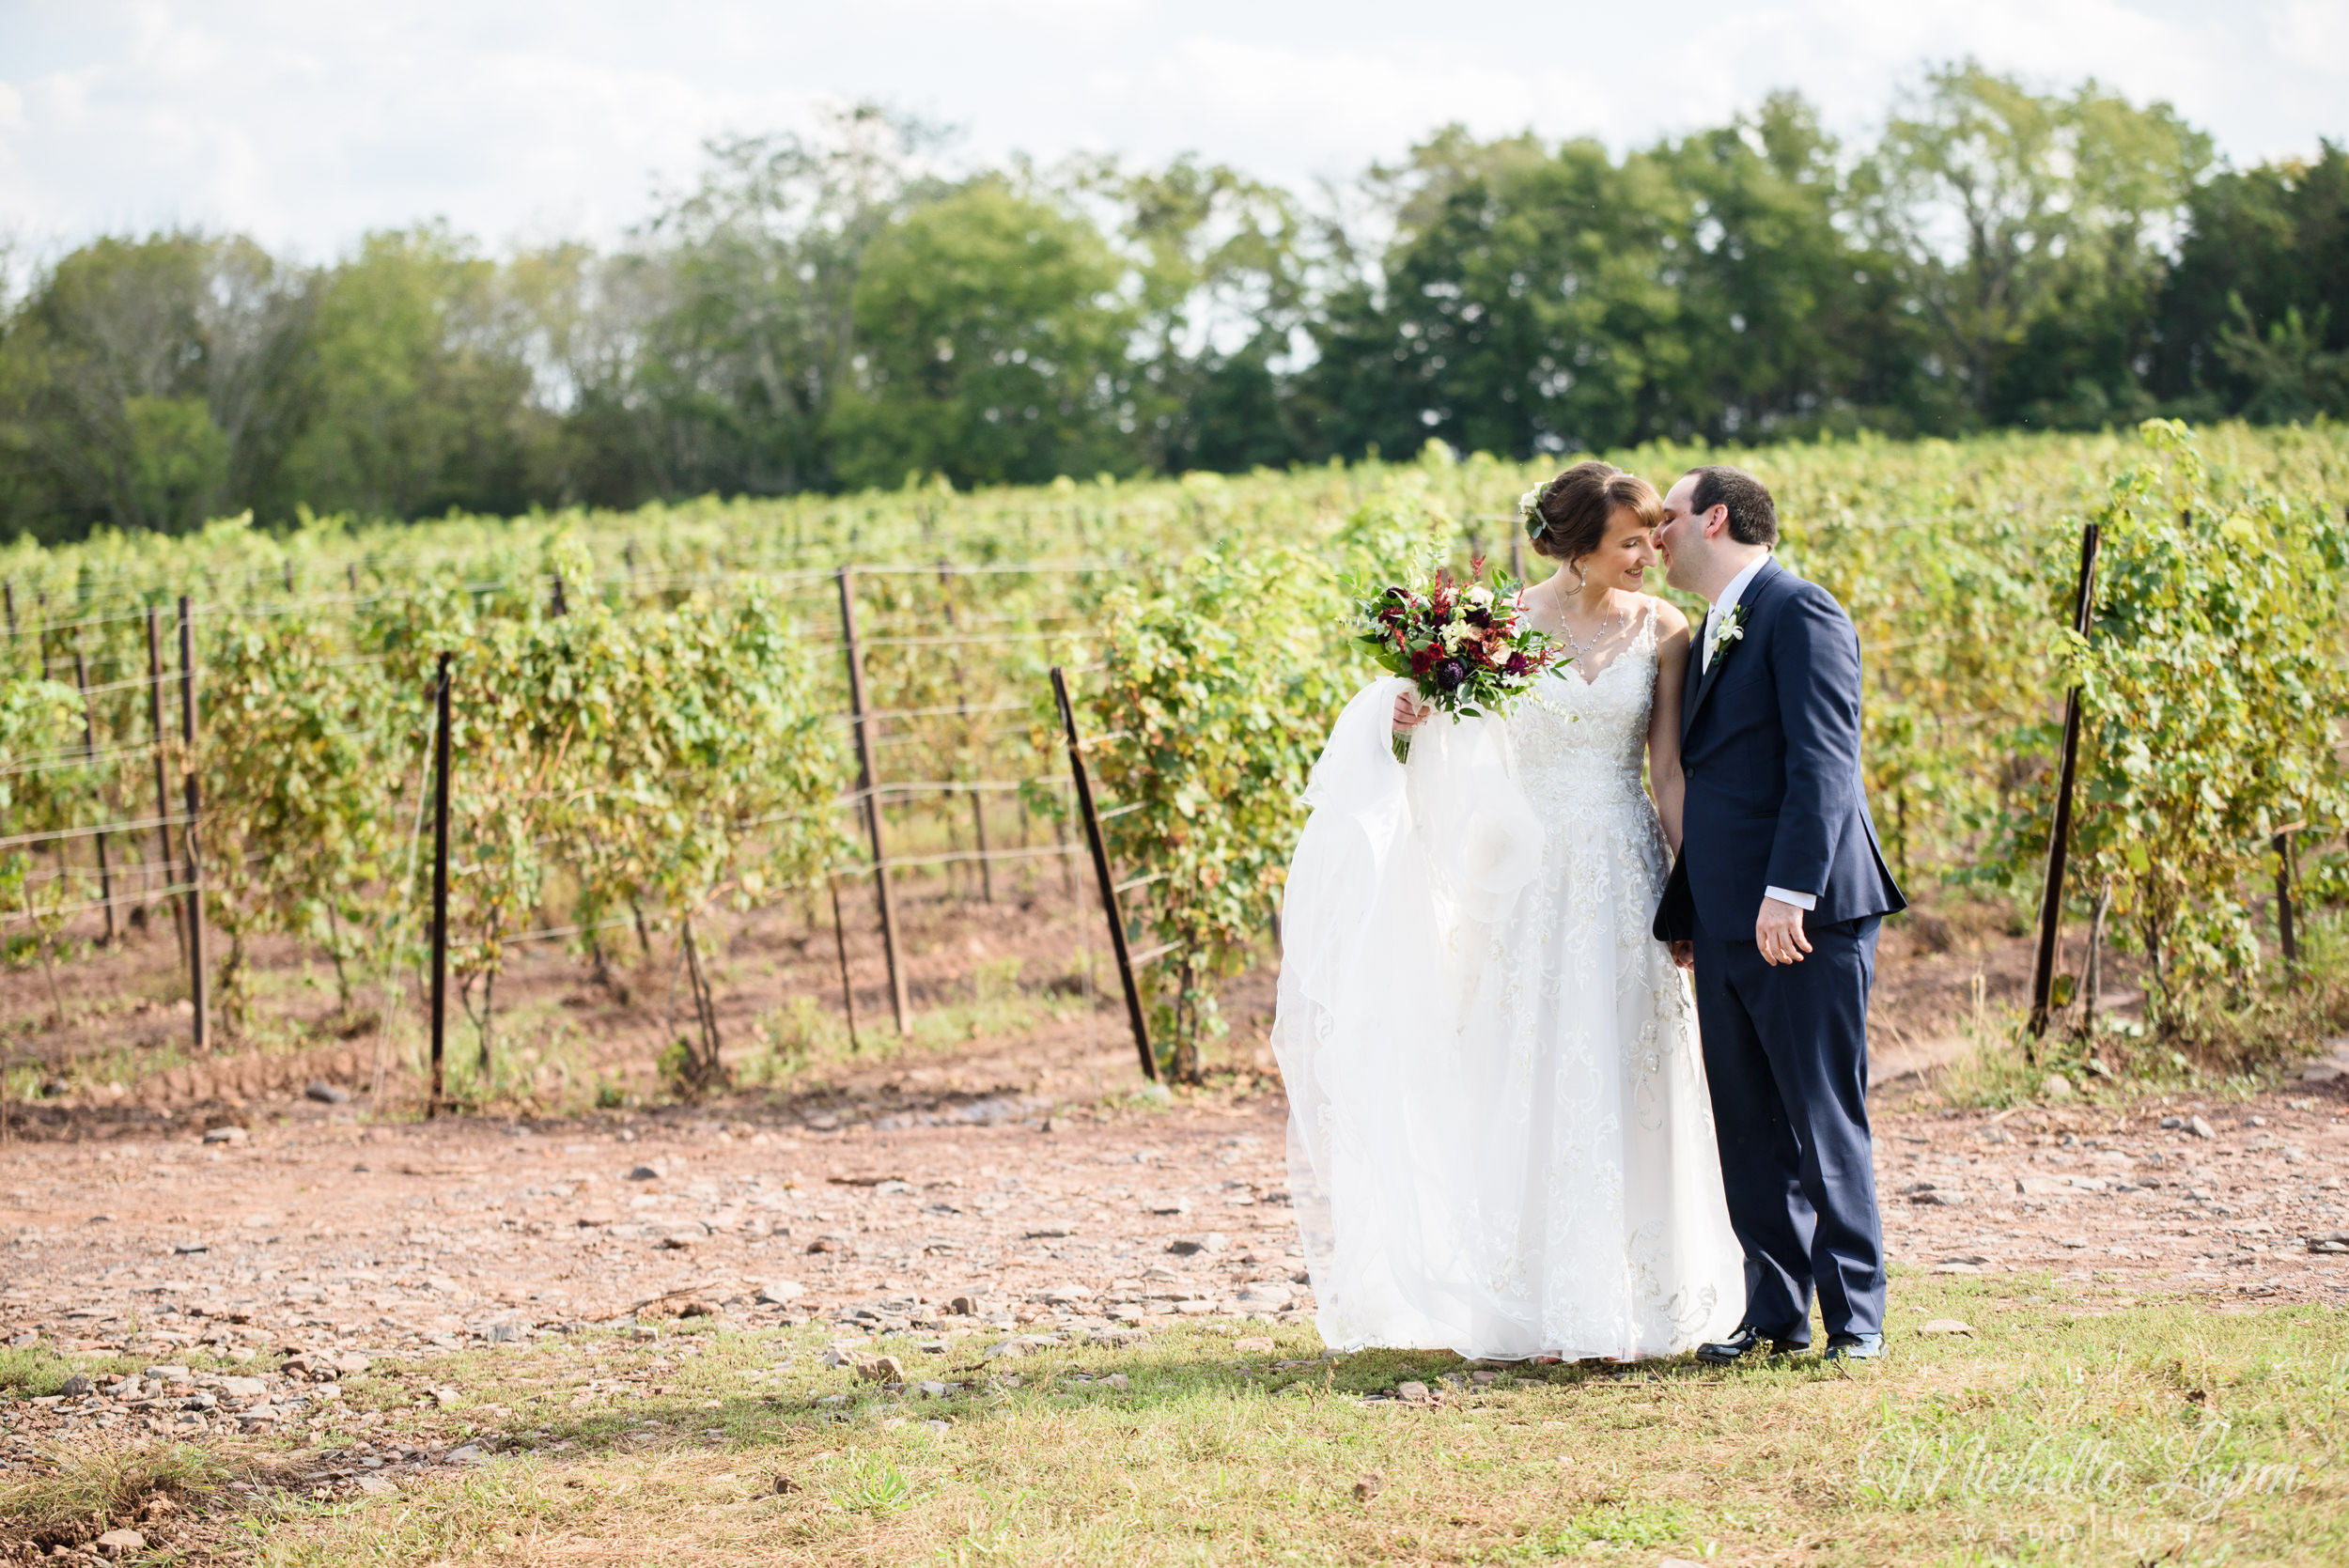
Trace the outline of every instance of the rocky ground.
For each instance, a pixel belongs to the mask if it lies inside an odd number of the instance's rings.
[[[570,1326],[722,1312],[749,1322],[801,1323],[819,1315],[861,1333],[1114,1332],[1174,1317],[1294,1316],[1308,1305],[1288,1216],[1278,1103],[1268,1098],[1207,1110],[1101,1115],[1000,1094],[953,1099],[846,1123],[830,1111],[787,1123],[638,1116],[590,1126],[489,1127],[476,1123],[363,1127],[350,1112],[303,1104],[258,1131],[15,1146],[0,1154],[0,1181],[15,1215],[0,1290],[0,1331],[11,1343],[134,1354],[158,1370],[130,1386],[6,1409],[10,1442],[113,1428],[282,1430],[322,1420],[335,1369],[563,1331]],[[174,1363],[193,1349],[255,1362],[261,1377],[187,1377]],[[290,1374],[273,1365],[281,1351],[306,1353]]]
[[[12,1226],[0,1271],[0,1338],[132,1355],[151,1369],[143,1379],[5,1409],[8,1444],[119,1429],[278,1431],[321,1422],[338,1371],[604,1324],[719,1312],[747,1323],[827,1321],[860,1335],[1115,1334],[1185,1317],[1297,1319],[1313,1306],[1287,1203],[1281,1098],[1269,1093],[1194,1106],[1066,1107],[1041,1096],[937,1097],[874,1114],[627,1115],[582,1125],[363,1124],[350,1109],[297,1102],[246,1128],[16,1145],[0,1154]],[[2241,1102],[2056,1103],[1997,1114],[1886,1108],[1878,1118],[1877,1167],[1895,1266],[1953,1273],[2052,1274],[2092,1309],[2175,1292],[2228,1302],[2349,1301],[2348,1098],[2339,1079]],[[192,1352],[253,1363],[258,1375],[186,1375],[179,1365]]]
[[[214,1059],[113,1093],[86,1073],[0,1150],[0,1343],[78,1353],[94,1371],[53,1396],[0,1400],[0,1472],[54,1468],[58,1447],[97,1450],[151,1436],[282,1439],[241,1447],[249,1473],[319,1499],[390,1491],[417,1469],[467,1464],[534,1419],[480,1405],[453,1353],[558,1338],[580,1366],[571,1404],[603,1412],[669,1393],[705,1344],[662,1328],[680,1316],[801,1327],[860,1358],[919,1351],[975,1368],[1040,1340],[1124,1343],[1178,1322],[1250,1336],[1311,1322],[1314,1304],[1288,1204],[1283,1104],[1262,1043],[1270,986],[1253,974],[1233,988],[1234,1047],[1212,1092],[1172,1098],[1140,1088],[1114,1000],[1046,981],[1011,1034],[865,1054],[717,1107],[415,1121],[410,1084],[371,1104],[363,1043]],[[1915,922],[1889,941],[1875,1022],[1878,1172],[1900,1327],[1902,1274],[1983,1275],[2034,1299],[2051,1278],[2067,1311],[2096,1312],[2182,1296],[2223,1308],[2349,1301],[2349,1047],[2288,1088],[2242,1101],[2077,1091],[1999,1114],[1938,1108],[1934,1070],[1961,1049],[1969,1008],[2015,994],[2028,944],[1996,928]],[[953,998],[949,965],[1020,955],[1033,979],[1059,974],[1084,928],[1069,909],[1010,909],[974,925],[942,903],[926,938],[932,1006]],[[629,1008],[596,990],[614,1053],[632,1053]],[[765,970],[748,947],[744,972],[779,990],[805,980],[799,957]],[[591,1326],[656,1342],[616,1357]],[[569,1009],[581,984],[549,974],[547,1004]],[[885,1018],[878,989],[860,1005]]]
[[[2170,1292],[2233,1300],[2349,1302],[2349,1108],[2333,1079],[2222,1107],[2193,1099],[2152,1099],[2128,1108],[2042,1106],[2007,1113],[1916,1112],[1879,1119],[1875,1159],[1889,1250],[1895,1262],[1946,1273],[2048,1272],[2108,1303]]]

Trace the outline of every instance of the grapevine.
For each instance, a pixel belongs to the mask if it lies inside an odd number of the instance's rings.
[[[1513,499],[1557,470],[1431,448],[1412,462],[958,492],[947,487],[386,527],[333,518],[280,537],[229,518],[187,536],[0,548],[18,626],[0,663],[0,837],[115,823],[103,884],[91,834],[0,851],[10,954],[55,968],[101,932],[101,886],[132,922],[167,910],[184,870],[159,844],[179,806],[177,601],[194,603],[209,907],[226,936],[223,1023],[254,1027],[240,967],[254,937],[283,932],[332,963],[346,1004],[422,961],[416,848],[432,669],[452,655],[458,723],[454,965],[484,1051],[496,1040],[495,989],[515,941],[563,932],[601,970],[622,945],[676,971],[687,1018],[683,1078],[724,1079],[702,937],[716,915],[791,897],[857,865],[833,570],[855,563],[881,794],[895,837],[960,855],[1011,833],[1010,808],[1057,810],[1066,769],[1034,713],[1055,659],[1072,667],[1088,721],[1122,879],[1143,879],[1129,902],[1175,1067],[1192,1073],[1218,1030],[1221,981],[1269,951],[1271,916],[1307,771],[1338,703],[1373,671],[1345,626],[1348,596],[1509,539]],[[2252,902],[2275,834],[2293,829],[2306,891],[2328,898],[2343,877],[2324,842],[2342,818],[2316,737],[2335,701],[2331,541],[2349,482],[2349,435],[2319,427],[2126,435],[1803,443],[1735,453],[1661,443],[1609,456],[1662,484],[1699,460],[1742,461],[1778,496],[1784,564],[1828,587],[1853,613],[1866,663],[1864,761],[1877,818],[1905,883],[2027,893],[2045,841],[2056,704],[2074,678],[2089,691],[2077,888],[2112,880],[2130,929],[2182,989],[2240,988],[2258,973]],[[2086,518],[2107,524],[2112,563],[2086,649],[2055,637]],[[156,747],[145,622],[159,615],[164,739]],[[2223,628],[2246,605],[2265,620],[2271,643]],[[2283,691],[2296,728],[2261,725]]]

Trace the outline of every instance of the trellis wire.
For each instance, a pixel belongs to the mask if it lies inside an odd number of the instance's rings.
[[[923,741],[921,735],[873,735],[887,722],[952,718],[967,722],[960,745],[980,745],[1030,732],[1022,725],[968,726],[969,720],[985,716],[1037,711],[1035,702],[1015,699],[870,709],[864,715],[869,743],[894,746]],[[1048,774],[1034,778],[926,779],[884,781],[863,791],[843,792],[833,809],[854,810],[864,804],[968,794],[976,812],[978,796],[1046,789],[1060,795],[1066,786]],[[1082,851],[1064,842],[1053,846],[1012,846],[881,856],[865,863],[841,867],[838,875],[884,877],[891,871],[957,865],[1071,860]],[[61,920],[145,899],[175,899],[199,893],[203,880],[194,875],[174,878],[172,872],[194,867],[165,846],[160,859],[143,859],[121,867],[125,879],[164,873],[163,885],[48,908],[38,918]],[[198,816],[188,810],[142,815],[122,814],[102,822],[84,823],[0,838],[0,848],[65,844],[109,834],[137,834],[194,827]],[[1001,646],[1070,640],[1086,629],[1082,622],[1054,628],[1008,631],[963,629],[935,634],[887,634],[865,641],[865,646],[941,649],[962,646]],[[71,768],[102,777],[102,770],[153,753],[160,760],[160,736],[148,741],[121,743],[98,750],[83,747],[14,758],[4,771],[23,773]],[[976,567],[932,564],[869,567],[878,576],[1040,575],[1047,572],[1109,573],[1122,569],[1114,563],[1006,563]],[[193,727],[193,669],[185,666],[90,685],[88,694],[101,696],[142,691],[157,694],[172,683],[180,683],[186,725]],[[425,586],[398,595],[334,595],[236,612],[247,615],[379,602],[395,598],[415,598]],[[140,604],[118,614],[88,615],[23,628],[41,635],[152,617],[153,605]],[[504,939],[508,943],[542,941],[588,934],[629,922],[617,920],[588,926],[551,926]],[[381,666],[389,656],[374,652],[321,660],[321,668]],[[90,874],[85,865],[62,865],[35,877],[41,883],[85,879]],[[181,599],[183,659],[193,657],[194,601]],[[381,1042],[388,1033],[397,988],[387,981],[385,1005],[379,1026],[379,1078]],[[819,648],[828,643],[846,651],[850,637],[829,638],[802,628],[801,643]],[[346,725],[320,734],[321,740],[372,734],[372,725]],[[774,575],[816,582],[840,574],[832,568]],[[741,574],[698,574],[699,581],[734,582]],[[502,579],[491,584],[467,584],[502,590],[520,579]],[[199,965],[192,969],[192,985],[200,988],[203,978]],[[835,722],[856,724],[855,714],[835,715]],[[420,819],[424,802],[421,790],[415,806]],[[975,819],[984,841],[984,815]],[[412,888],[412,868],[403,883]],[[412,859],[418,834],[411,839]]]

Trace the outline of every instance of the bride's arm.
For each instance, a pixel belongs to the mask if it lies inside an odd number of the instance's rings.
[[[1685,781],[1681,767],[1680,739],[1682,697],[1691,639],[1687,617],[1667,602],[1657,609],[1658,644],[1657,688],[1653,698],[1648,740],[1650,783],[1668,846],[1676,854],[1682,842]]]

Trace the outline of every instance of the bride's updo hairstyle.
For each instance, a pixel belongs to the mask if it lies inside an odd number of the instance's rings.
[[[1527,535],[1537,553],[1570,564],[1595,551],[1605,541],[1610,522],[1617,510],[1629,507],[1650,530],[1661,524],[1664,516],[1660,497],[1648,480],[1594,458],[1573,465],[1527,496],[1521,505]]]

